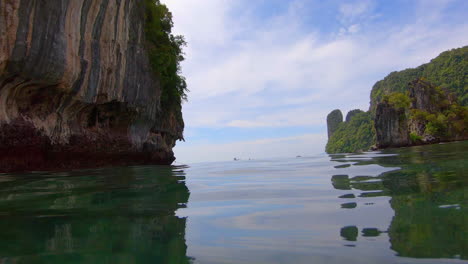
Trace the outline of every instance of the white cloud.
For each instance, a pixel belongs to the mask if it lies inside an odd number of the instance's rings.
[[[260,22],[256,18],[256,13],[249,7],[251,2],[223,0],[167,0],[166,3],[174,14],[175,32],[185,35],[188,42],[187,59],[183,66],[183,72],[187,79],[190,91],[189,102],[184,105],[184,117],[187,127],[212,128],[229,127],[244,128],[267,127],[278,128],[290,126],[323,127],[327,112],[339,107],[344,112],[356,108],[367,109],[370,90],[374,83],[392,71],[418,66],[448,49],[468,44],[468,23],[454,24],[442,19],[440,14],[449,1],[421,1],[413,17],[405,24],[395,23],[383,24],[378,27],[369,27],[367,18],[377,17],[373,12],[376,4],[372,1],[355,1],[340,5],[337,10],[338,23],[342,26],[341,32],[321,33],[311,25],[301,27],[301,10],[307,6],[308,0],[294,0],[286,11],[275,16],[266,18]],[[179,143],[177,157],[190,150],[196,152],[195,148]]]
[[[360,28],[360,25],[358,24],[354,24],[348,27],[348,32],[351,33],[355,33],[359,32]]]
[[[175,24],[174,31],[187,37],[192,44],[203,45],[225,45],[233,29],[229,27],[229,22],[226,18],[230,7],[232,7],[232,1],[228,0],[174,0],[163,1],[174,15]]]
[[[340,18],[342,22],[342,23],[346,23],[351,22],[356,20],[362,16],[368,14],[372,9],[374,5],[373,1],[369,0],[360,0],[356,1],[348,2],[342,4],[339,6]]]
[[[265,114],[257,116],[250,120],[234,120],[227,123],[227,126],[234,127],[246,128],[259,127],[281,127],[302,126],[306,126],[315,125],[319,126],[323,124],[323,117],[327,115],[328,111],[316,109],[312,107],[302,107],[288,110]]]

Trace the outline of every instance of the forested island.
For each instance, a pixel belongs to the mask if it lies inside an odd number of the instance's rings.
[[[349,112],[344,122],[341,110],[334,110],[327,117],[328,135],[329,139],[326,148],[326,153],[337,153],[356,152],[379,148],[410,146],[468,139],[468,59],[468,46],[444,52],[431,61],[416,68],[408,69],[398,72],[393,72],[373,86],[371,93],[371,100],[370,109],[366,112],[357,109]]]

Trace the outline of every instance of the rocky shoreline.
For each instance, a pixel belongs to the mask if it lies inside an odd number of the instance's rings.
[[[17,120],[8,124],[0,125],[0,172],[45,171],[52,171],[112,166],[137,165],[147,164],[158,165],[169,165],[175,160],[173,151],[168,151],[136,150],[125,135],[112,135],[104,134],[100,135],[94,134],[93,138],[84,136],[71,136],[67,144],[53,144],[49,137],[38,131],[31,123]]]

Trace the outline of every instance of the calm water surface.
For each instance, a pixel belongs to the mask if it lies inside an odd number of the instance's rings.
[[[261,160],[198,164],[189,166],[115,168],[54,173],[0,174],[0,263],[270,263],[468,263],[468,142],[463,142],[351,155],[338,155],[269,160]]]

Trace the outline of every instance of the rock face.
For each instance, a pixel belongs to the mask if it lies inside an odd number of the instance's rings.
[[[456,96],[445,89],[437,87],[422,79],[416,79],[408,84],[408,93],[410,104],[407,108],[397,107],[385,100],[377,104],[374,121],[376,133],[377,148],[397,147],[417,145],[451,141],[468,140],[468,108],[458,105],[458,100]]]
[[[335,109],[337,110],[333,110],[329,115],[328,113],[327,120],[328,137],[329,139],[338,128],[339,124],[341,124],[343,121],[343,117],[342,113],[339,109]]]
[[[387,103],[378,103],[376,110],[376,116],[374,120],[374,124],[376,129],[376,140],[378,148],[397,147],[405,146],[409,144],[409,137],[408,126],[404,109],[396,109],[392,106]]]
[[[0,172],[22,170],[42,170],[128,164],[171,164],[175,158],[172,150],[177,139],[183,139],[183,121],[175,117],[181,113],[169,113],[161,111],[160,102],[161,89],[158,79],[152,74],[145,47],[144,24],[144,8],[138,0],[49,0],[45,1],[1,0],[0,8]]]

